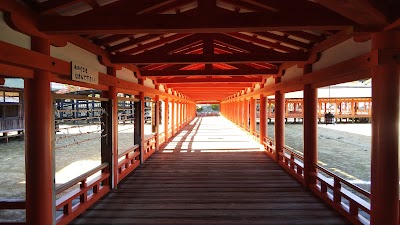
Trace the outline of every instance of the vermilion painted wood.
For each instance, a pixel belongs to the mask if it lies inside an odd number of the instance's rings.
[[[35,70],[35,79],[26,79],[24,85],[25,122],[26,158],[25,166],[26,170],[26,219],[31,224],[51,224],[55,221],[54,214],[54,172],[52,142],[52,136],[54,133],[54,127],[52,122],[54,118],[51,92],[50,85],[51,76],[50,71],[42,70]],[[50,41],[40,38],[31,38],[32,50],[44,55],[50,55]],[[39,104],[41,106],[41,110],[36,109]]]
[[[259,113],[260,117],[259,130],[259,140],[262,145],[264,143],[264,139],[267,133],[267,123],[266,118],[267,114],[266,109],[266,97],[263,96],[265,95],[260,95],[260,103],[259,105],[260,109]]]
[[[141,72],[141,75],[150,77],[155,76],[159,77],[166,76],[193,76],[216,75],[242,75],[240,76],[247,75],[275,75],[279,72],[278,71],[277,69],[258,69],[250,67],[246,69],[227,69],[195,70],[171,70],[167,69],[161,70],[145,70]]]
[[[308,54],[300,52],[292,53],[282,53],[278,52],[266,53],[258,53],[236,54],[184,54],[162,55],[127,55],[131,53],[127,51],[126,54],[122,54],[112,55],[110,58],[112,63],[119,64],[124,63],[128,64],[131,63],[139,65],[148,64],[184,64],[207,63],[239,63],[266,62],[271,63],[294,62],[302,62],[308,60]]]
[[[372,113],[372,137],[371,170],[371,225],[382,224],[399,224],[399,189],[397,188],[399,179],[399,162],[398,158],[399,152],[399,110],[400,100],[399,96],[400,90],[400,71],[399,64],[382,59],[385,64],[372,68],[372,102],[374,109]],[[400,54],[400,32],[396,31],[388,31],[377,33],[372,36],[372,50],[392,48],[397,50]]]
[[[247,31],[262,32],[266,30],[271,30],[286,31],[290,30],[294,31],[309,30],[339,30],[352,25],[350,21],[326,11],[324,16],[308,13],[306,17],[305,12],[299,13],[303,15],[296,17],[289,17],[280,14],[268,15],[270,14],[249,13],[238,15],[232,14],[220,15],[216,15],[207,19],[208,23],[204,25],[204,21],[201,17],[197,17],[181,14],[172,15],[162,14],[147,15],[121,14],[111,16],[105,15],[101,15],[94,17],[85,16],[71,17],[43,16],[39,17],[39,30],[48,34],[80,34],[103,33],[123,34],[130,33],[210,33]],[[65,25],[60,28],[59,24]],[[188,24],[186,21],[192,21]]]

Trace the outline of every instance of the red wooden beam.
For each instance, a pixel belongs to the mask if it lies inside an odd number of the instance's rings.
[[[354,21],[359,24],[373,26],[381,28],[389,24],[388,18],[380,11],[369,1],[361,0],[341,0],[340,4],[338,4],[337,0],[316,0],[316,2]],[[398,13],[399,8],[397,8]]]
[[[352,25],[348,20],[338,16],[321,17],[310,14],[302,13],[305,15],[298,17],[293,17],[283,16],[279,14],[275,15],[252,13],[246,13],[244,14],[232,14],[209,16],[207,24],[200,18],[194,16],[181,14],[173,15],[164,14],[146,15],[123,14],[108,16],[110,15],[98,16],[76,16],[72,17],[50,16],[41,16],[38,27],[42,31],[49,34],[80,34],[103,33],[123,34],[130,33],[205,33],[228,32],[235,32],[242,31],[255,32],[269,30],[288,31],[292,30],[296,31],[303,30],[339,30]]]
[[[167,43],[176,41],[183,38],[191,35],[192,34],[188,34],[182,33],[184,34],[176,34],[171,36],[165,37],[160,38],[159,40],[144,44],[134,48],[123,51],[121,53],[129,55],[130,54],[134,54],[139,53],[146,50],[162,45]]]
[[[187,83],[258,83],[262,82],[262,78],[260,77],[233,77],[231,78],[169,78],[171,79],[165,78],[157,78],[157,82],[162,84],[166,84]]]
[[[168,87],[173,88],[242,88],[251,87],[251,84],[245,83],[209,83],[205,84],[197,83],[191,84],[183,83],[181,84],[178,83],[174,84],[169,84]]]
[[[111,52],[116,52],[121,50],[122,49],[127,48],[134,45],[147,41],[151,39],[158,38],[162,37],[162,35],[156,34],[150,34],[142,36],[141,36],[137,38],[133,38],[133,37],[128,41],[106,48]]]
[[[114,42],[116,42],[126,38],[132,37],[134,35],[130,34],[116,34],[118,35],[113,35],[100,39],[95,39],[93,42],[98,45],[101,46],[105,46]]]
[[[37,5],[37,7],[38,11],[42,14],[48,14],[55,11],[78,3],[82,1],[80,0],[48,0]]]
[[[276,43],[261,39],[256,37],[258,35],[252,36],[247,35],[240,33],[229,33],[225,34],[239,39],[266,46],[270,48],[276,49],[281,51],[290,52],[296,52],[300,50],[296,49],[290,47],[284,46],[279,43]]]
[[[166,69],[162,70],[145,70],[141,71],[141,75],[144,76],[153,76],[157,77],[164,76],[194,76],[215,75],[221,75],[236,76],[241,75],[239,76],[248,75],[261,75],[274,74],[274,75],[278,73],[278,69],[258,69],[250,68],[244,69],[218,69],[196,70],[170,70]]]
[[[283,36],[272,33],[266,32],[257,32],[254,34],[261,36],[261,37],[265,37],[270,39],[275,40],[279,42],[284,43],[298,47],[304,49],[308,49],[313,46],[300,41],[299,41],[286,37],[288,36]]]
[[[297,62],[308,61],[308,54],[304,53],[283,53],[275,52],[277,53],[253,54],[217,54],[219,55],[211,54],[185,54],[163,55],[120,55],[122,54],[111,56],[111,62],[116,63],[151,64],[185,64],[208,63],[244,63],[261,62],[278,63],[290,61]]]

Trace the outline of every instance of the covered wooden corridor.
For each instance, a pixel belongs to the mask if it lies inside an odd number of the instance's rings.
[[[306,190],[301,184],[297,182],[272,160],[265,152],[258,143],[254,141],[243,131],[222,117],[200,117],[196,118],[162,149],[156,153],[144,164],[122,181],[118,187],[76,219],[72,224],[289,224],[348,224],[344,218],[326,205],[311,192]]]
[[[359,225],[399,225],[399,219],[400,29],[400,1],[385,0],[143,0],[0,0],[0,86],[13,78],[23,82],[23,88],[14,97],[14,108],[21,111],[15,121],[23,121],[24,143],[20,163],[13,161],[12,168],[24,165],[16,186],[22,187],[23,193],[16,198],[0,199],[0,209],[23,214],[16,220],[0,220],[0,224],[41,225],[65,225],[71,222],[86,224],[100,223],[107,224],[134,220],[140,224],[181,223],[232,224],[265,223],[280,224],[312,224],[311,218],[318,224],[345,222],[328,205],[352,223]],[[372,121],[369,173],[370,191],[366,191],[318,164],[318,116],[322,109],[340,113],[349,112],[354,119],[361,109],[355,100],[345,103],[339,99],[333,104],[320,104],[318,89],[350,82],[360,82],[371,79],[371,98],[362,106]],[[301,113],[304,126],[298,137],[302,139],[303,155],[298,154],[285,141],[285,115],[300,110],[299,104],[286,107],[288,93],[302,92]],[[197,104],[218,104],[222,118],[196,118]],[[80,173],[61,181],[56,181],[57,168],[73,167]],[[268,99],[274,99],[274,136],[268,136]],[[85,164],[85,158],[97,158],[93,166],[83,171],[75,168],[74,163]],[[76,149],[60,157],[56,154],[72,147]],[[146,123],[151,119],[151,131],[146,133]],[[59,92],[52,87],[65,86],[65,92]],[[88,151],[90,142],[95,144],[93,154]],[[327,207],[314,198],[314,194],[325,202]],[[72,161],[59,166],[70,156]],[[5,91],[0,102],[8,98]],[[259,109],[259,126],[256,116]]]

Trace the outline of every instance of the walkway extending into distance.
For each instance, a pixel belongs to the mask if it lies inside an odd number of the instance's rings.
[[[254,141],[244,132],[227,120],[221,117],[203,117],[196,119],[179,133],[176,137],[161,150],[156,153],[135,171],[123,180],[118,187],[75,220],[72,224],[250,224],[319,224],[348,224],[344,218],[324,204],[310,192],[305,190],[298,182],[285,172],[262,151],[259,144]]]

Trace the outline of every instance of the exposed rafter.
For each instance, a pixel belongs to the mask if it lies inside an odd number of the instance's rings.
[[[260,77],[234,77],[230,78],[157,78],[157,82],[163,84],[169,84],[184,83],[188,84],[189,83],[258,83],[262,82],[262,78]]]
[[[390,23],[389,22],[385,15],[372,5],[371,1],[361,0],[342,0],[339,2],[336,0],[315,0],[320,4],[346,17],[351,20],[352,20],[361,25],[374,26],[377,28],[382,28]],[[397,12],[400,10],[398,7]]]
[[[125,14],[109,16],[77,16],[71,17],[49,16],[42,16],[39,21],[39,29],[49,34],[80,34],[103,33],[125,34],[128,33],[201,33],[234,32],[244,31],[253,32],[258,32],[268,30],[292,31],[309,30],[339,30],[352,25],[350,21],[342,17],[334,16],[319,17],[319,14],[307,14],[297,17],[288,17],[280,15],[272,15],[256,13],[243,13],[237,15],[233,14],[209,16],[206,23],[200,18],[194,16],[181,14],[173,15],[162,14],[150,15],[139,15]]]
[[[145,70],[141,71],[141,75],[144,76],[154,76],[158,77],[163,76],[193,76],[216,75],[240,76],[247,75],[273,75],[278,73],[278,69],[262,69],[248,68],[246,69],[236,69],[218,70],[214,69],[198,70],[171,70],[167,69],[161,70]]]
[[[140,64],[175,64],[208,63],[240,63],[263,62],[275,63],[290,62],[302,62],[308,60],[308,54],[302,53],[277,53],[255,54],[217,54],[219,55],[211,54],[185,54],[163,55],[117,55],[111,56],[111,61],[114,63],[123,64],[127,63]]]

